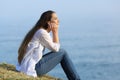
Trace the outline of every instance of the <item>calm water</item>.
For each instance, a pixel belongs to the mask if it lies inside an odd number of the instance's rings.
[[[119,72],[120,66],[120,23],[118,23],[118,19],[101,18],[97,19],[90,18],[88,19],[84,19],[78,20],[78,21],[71,24],[72,21],[65,21],[68,23],[62,22],[61,21],[60,30],[60,38],[61,46],[66,49],[75,66],[75,67],[79,74],[82,80],[120,80],[120,70]],[[0,32],[0,58],[0,62],[5,62],[16,65],[17,59],[17,50],[22,40],[22,39],[26,33],[30,28],[28,26],[31,26],[31,24],[27,25],[27,26],[27,28],[25,24],[23,25],[12,24],[10,25],[0,24],[1,29]],[[62,78],[65,80],[67,80],[65,75],[60,65],[57,65],[53,70],[48,73],[49,74],[53,76]]]

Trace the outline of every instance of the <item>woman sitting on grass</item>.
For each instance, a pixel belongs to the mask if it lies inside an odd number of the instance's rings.
[[[74,67],[72,62],[69,57],[67,53],[64,49],[60,49],[60,46],[58,32],[59,21],[55,12],[53,11],[47,11],[43,13],[38,21],[34,27],[28,32],[19,48],[18,53],[18,65],[16,66],[16,70],[24,73],[31,76],[36,77],[37,77],[37,75],[41,76],[45,74],[51,70],[58,64],[60,63],[69,80],[80,80],[79,76]],[[43,54],[45,48],[47,48],[52,51],[44,55]],[[52,39],[49,33],[52,32]]]

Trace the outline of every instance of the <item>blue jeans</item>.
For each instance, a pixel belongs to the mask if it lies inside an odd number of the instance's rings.
[[[39,75],[40,76],[45,74],[51,70],[58,64],[60,63],[66,75],[69,80],[80,80],[80,78],[74,67],[72,62],[69,57],[67,53],[64,49],[60,49],[59,52],[50,52],[43,56],[43,57],[36,65],[36,69],[37,75]]]

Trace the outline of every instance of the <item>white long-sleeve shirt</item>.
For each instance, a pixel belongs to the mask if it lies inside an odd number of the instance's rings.
[[[36,77],[37,77],[37,74],[35,68],[36,63],[40,60],[41,60],[43,54],[42,51],[43,53],[43,48],[45,47],[55,52],[59,51],[60,45],[59,43],[54,43],[50,35],[47,31],[43,29],[39,29],[34,35],[32,39],[29,43],[26,50],[26,53],[20,65],[19,62],[16,66],[16,70],[17,70],[31,76]]]

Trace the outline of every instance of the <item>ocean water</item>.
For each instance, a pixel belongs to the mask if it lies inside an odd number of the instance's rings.
[[[120,80],[120,70],[119,72],[120,66],[120,26],[119,19],[114,18],[82,18],[84,19],[80,19],[75,22],[72,22],[72,20],[65,20],[60,23],[60,28],[59,32],[61,45],[62,48],[66,49],[70,57],[73,62],[76,69],[81,78],[81,80]],[[32,27],[31,24],[18,25],[16,24],[2,24],[1,22],[0,27],[1,27],[0,34],[0,62],[4,62],[16,65],[17,61],[17,51],[20,44],[27,31]],[[67,79],[60,65],[57,65],[53,70],[48,73],[48,74],[53,76],[63,78],[61,79],[67,80]]]

